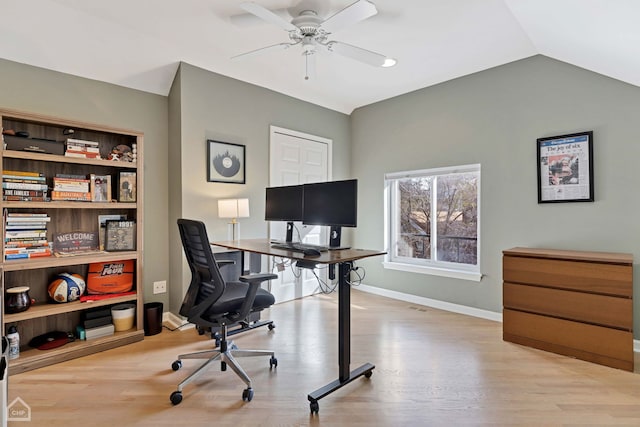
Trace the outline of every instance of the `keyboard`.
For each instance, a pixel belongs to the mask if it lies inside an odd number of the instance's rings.
[[[308,249],[314,249],[323,252],[328,250],[327,246],[318,245],[302,243],[298,242],[271,242],[271,247],[276,249],[280,249],[287,250],[295,252],[303,252]]]

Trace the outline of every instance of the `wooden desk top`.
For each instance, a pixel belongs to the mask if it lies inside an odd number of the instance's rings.
[[[231,249],[239,250],[267,255],[299,260],[313,261],[319,264],[333,264],[342,262],[353,261],[368,257],[383,255],[387,252],[361,249],[352,249],[334,250],[322,252],[320,256],[314,257],[305,257],[303,253],[281,249],[273,248],[269,240],[265,239],[240,239],[242,240],[212,242],[210,244]]]

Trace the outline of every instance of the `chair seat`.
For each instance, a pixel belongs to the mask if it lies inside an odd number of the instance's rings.
[[[226,286],[224,294],[220,297],[212,307],[206,311],[203,317],[219,317],[219,315],[230,312],[237,312],[242,305],[246,297],[248,285],[240,282],[226,282]],[[274,296],[260,287],[257,291],[252,307],[252,311],[264,309],[274,304],[275,300]]]

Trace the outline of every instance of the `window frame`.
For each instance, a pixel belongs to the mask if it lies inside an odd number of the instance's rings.
[[[481,270],[481,236],[480,232],[481,216],[481,164],[470,164],[466,165],[388,173],[384,177],[385,184],[384,189],[384,227],[386,255],[383,264],[383,268],[396,270],[476,281],[480,281],[482,277]],[[437,177],[457,173],[477,173],[478,177],[477,186],[477,261],[476,265],[449,262],[445,261],[437,261],[434,257],[430,259],[420,259],[394,256],[396,252],[393,246],[397,241],[396,237],[400,221],[398,221],[399,192],[397,191],[398,179],[434,176],[431,206],[432,218],[436,218],[437,206]],[[432,221],[431,227],[432,245],[432,254],[437,254],[437,221]]]

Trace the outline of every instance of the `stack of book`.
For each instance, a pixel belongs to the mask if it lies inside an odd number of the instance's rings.
[[[83,175],[61,174],[57,174],[53,179],[53,189],[51,193],[51,200],[87,201],[91,201],[90,184],[90,180]]]
[[[98,142],[85,140],[80,139],[68,138],[66,144],[65,156],[70,157],[85,158],[100,159],[99,144]]]
[[[84,311],[82,325],[85,332],[85,339],[89,340],[95,338],[106,336],[113,335],[115,331],[112,318],[111,311],[110,307]]]
[[[51,247],[47,239],[47,224],[51,218],[45,213],[7,213],[5,221],[5,235],[4,252],[6,260],[27,258],[44,257],[52,256]]]
[[[2,176],[3,200],[8,201],[48,201],[48,188],[44,174],[36,172],[4,170]]]

